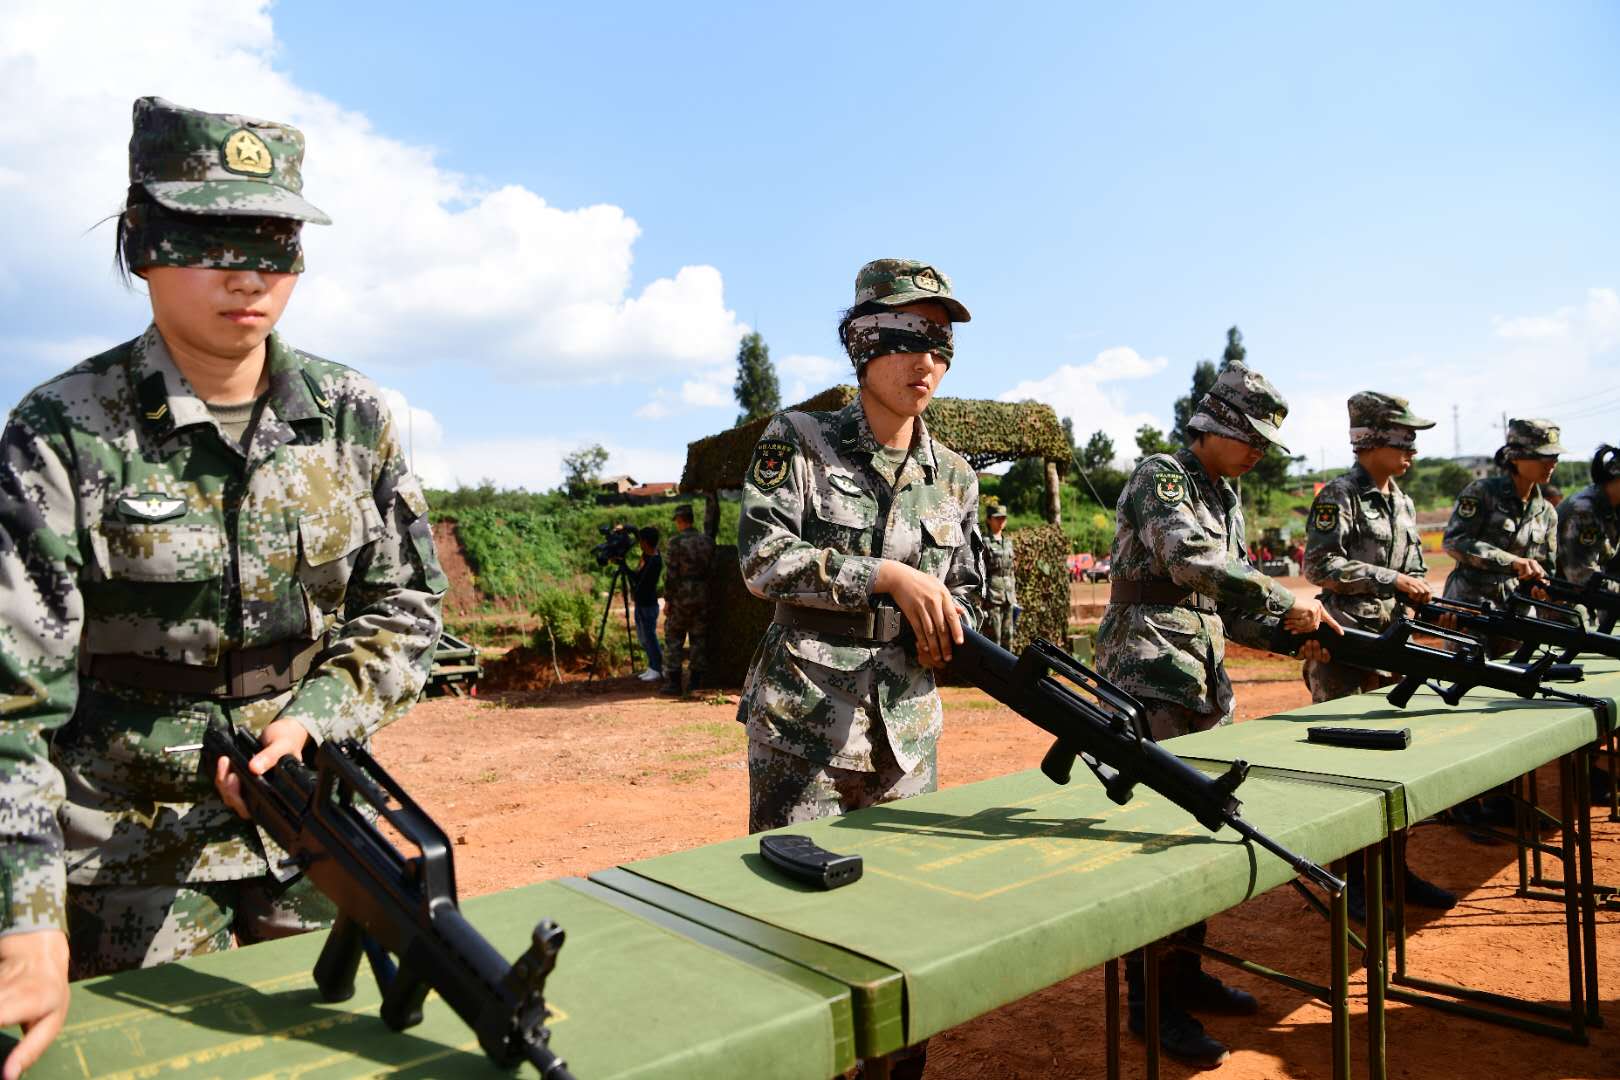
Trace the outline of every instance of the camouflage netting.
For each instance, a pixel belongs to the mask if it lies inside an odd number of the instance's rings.
[[[733,545],[717,546],[709,583],[711,603],[707,646],[708,656],[707,676],[714,685],[725,687],[740,687],[747,673],[754,653],[772,619],[773,605],[754,596],[749,592],[740,573],[737,547]]]
[[[1036,527],[1006,531],[1014,546],[1014,568],[1018,599],[1022,609],[1015,637],[1015,652],[1038,636],[1061,645],[1066,639],[1070,594],[1070,579],[1067,565],[1068,541],[1060,526],[1045,524]]]
[[[923,415],[931,433],[980,470],[997,463],[1031,457],[1057,461],[1065,471],[1073,451],[1052,407],[1036,403],[1014,403],[962,398],[936,398]],[[747,464],[768,420],[764,418],[690,443],[680,487],[682,492],[694,493],[740,488]],[[790,408],[794,411],[828,411],[841,409],[855,399],[857,387],[840,384]]]

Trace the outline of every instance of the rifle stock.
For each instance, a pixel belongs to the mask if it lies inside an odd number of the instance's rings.
[[[1143,734],[1143,708],[1138,701],[1049,642],[1036,640],[1015,656],[976,631],[964,626],[964,644],[953,646],[951,670],[1056,738],[1041,762],[1041,771],[1056,784],[1068,784],[1077,758],[1098,778],[1112,802],[1128,804],[1138,783],[1160,793],[1214,833],[1224,825],[1285,861],[1290,867],[1336,896],[1345,883],[1311,860],[1287,850],[1244,819],[1234,792],[1247,775],[1249,765],[1234,761],[1223,775],[1215,778],[1197,770]]]
[[[381,1017],[393,1031],[420,1023],[422,1005],[429,990],[437,992],[475,1033],[487,1056],[505,1068],[529,1060],[546,1080],[573,1080],[565,1065],[549,1048],[544,985],[564,941],[563,931],[548,920],[535,926],[528,950],[510,965],[459,912],[449,838],[358,743],[326,741],[316,750],[314,770],[288,755],[260,777],[246,767],[259,748],[256,738],[239,728],[215,724],[204,736],[204,760],[210,772],[219,756],[229,760],[240,778],[243,795],[254,820],[337,906],[340,913],[315,966],[315,981],[325,1001],[342,1001],[352,996],[360,955],[367,955],[383,994]],[[356,805],[357,798],[377,811],[419,854],[406,856]]]

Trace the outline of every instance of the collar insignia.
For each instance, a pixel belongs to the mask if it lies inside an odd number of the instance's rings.
[[[165,416],[168,410],[166,401],[156,409],[152,410],[146,411],[144,415],[150,421],[159,421]]]

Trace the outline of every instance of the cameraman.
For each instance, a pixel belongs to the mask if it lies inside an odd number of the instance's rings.
[[[658,548],[661,534],[657,527],[649,525],[638,530],[636,534],[642,557],[638,568],[630,569],[622,555],[618,560],[631,585],[635,610],[635,623],[638,639],[648,658],[648,668],[637,676],[643,682],[655,682],[662,678],[662,656],[657,636],[657,623],[659,611],[658,586],[663,564]]]

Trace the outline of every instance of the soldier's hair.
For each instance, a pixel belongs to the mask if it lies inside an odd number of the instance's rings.
[[[690,523],[694,521],[694,514],[690,509],[683,507],[674,511],[673,516],[676,520],[683,520]]]
[[[1595,452],[1590,465],[1590,472],[1593,483],[1599,486],[1620,478],[1620,449],[1608,444],[1601,444]]]
[[[849,307],[840,313],[837,324],[837,333],[841,349],[848,355],[847,329],[849,322],[855,318],[888,310],[887,306],[878,301],[872,300]],[[856,366],[857,382],[864,379],[865,363]]]
[[[661,535],[660,531],[656,526],[648,525],[640,528],[637,533],[638,540],[648,543],[656,547],[659,542]]]

